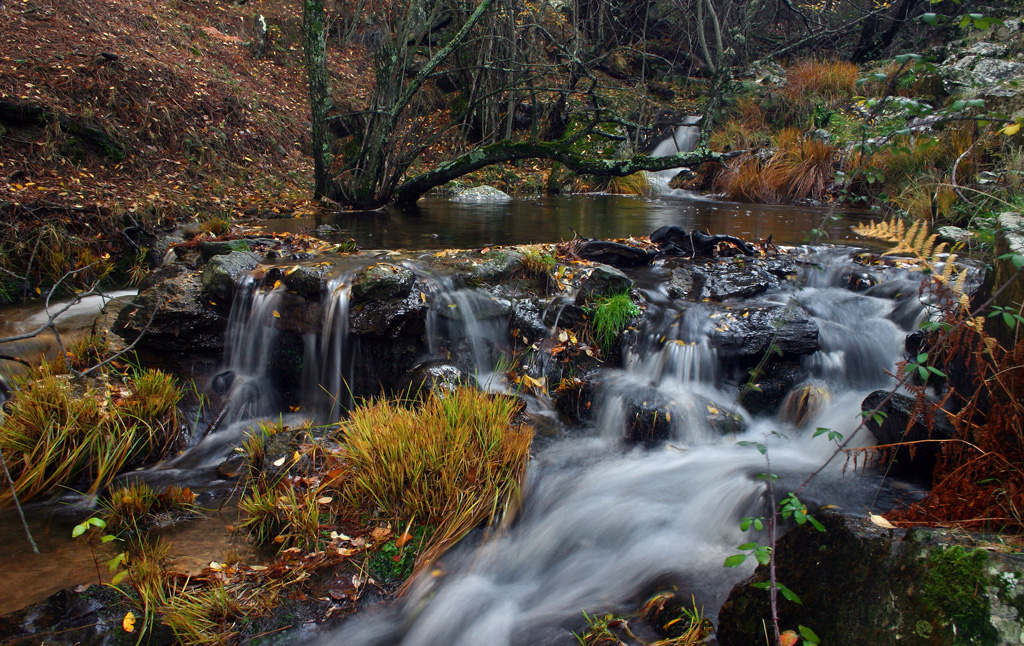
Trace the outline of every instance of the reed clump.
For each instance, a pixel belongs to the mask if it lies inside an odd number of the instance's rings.
[[[812,199],[820,201],[827,199],[839,159],[837,149],[830,144],[807,136],[792,128],[776,133],[775,151],[770,155],[744,155],[726,164],[714,181],[715,190],[725,193],[732,200],[754,203],[787,203],[802,199]]]
[[[144,482],[134,482],[125,486],[112,489],[101,504],[105,509],[104,517],[108,531],[130,537],[138,537],[156,524],[161,517],[174,520],[200,516],[198,508],[195,504],[196,496],[189,488],[172,485],[167,486],[161,494]]]
[[[505,508],[516,503],[532,437],[532,430],[512,422],[521,405],[510,396],[488,394],[464,386],[443,397],[433,394],[415,410],[399,402],[380,399],[355,409],[349,419],[341,422],[338,438],[343,444],[342,454],[350,471],[342,493],[357,510],[375,506],[388,518],[397,520],[412,519],[438,527],[424,556],[426,560],[446,549],[479,523],[499,519]]]
[[[117,473],[145,458],[161,455],[174,440],[178,419],[177,405],[181,396],[173,377],[159,370],[145,370],[123,383],[75,378],[59,372],[53,364],[45,364],[24,378],[15,398],[8,405],[0,426],[0,444],[13,477],[17,494],[23,500],[49,492],[59,486],[80,486],[93,493],[106,486]],[[0,504],[6,504],[11,497],[8,489],[0,492]]]
[[[786,71],[786,82],[780,93],[784,101],[790,108],[790,114],[798,121],[810,117],[815,110],[831,112],[840,108],[851,101],[856,94],[859,69],[855,64],[843,61],[810,59],[795,62]]]

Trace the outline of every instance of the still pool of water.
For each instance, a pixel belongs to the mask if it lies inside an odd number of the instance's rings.
[[[311,217],[265,221],[260,224],[271,232],[303,232],[328,224],[353,238],[363,248],[400,249],[469,248],[490,246],[556,242],[573,238],[575,232],[584,237],[606,239],[646,236],[661,226],[672,224],[758,241],[773,235],[774,242],[781,244],[801,244],[809,241],[812,229],[823,229],[826,237],[818,242],[849,243],[857,239],[849,227],[872,218],[868,212],[844,211],[810,207],[755,205],[716,201],[677,191],[671,194],[643,197],[600,194],[567,196],[547,196],[494,203],[462,203],[436,198],[419,200],[414,210],[389,209],[381,212],[326,213]]]

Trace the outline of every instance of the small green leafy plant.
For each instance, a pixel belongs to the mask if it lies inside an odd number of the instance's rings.
[[[630,321],[641,313],[640,309],[632,300],[627,290],[619,293],[606,295],[598,298],[592,311],[593,331],[596,340],[606,355],[610,350],[615,339],[628,325]]]

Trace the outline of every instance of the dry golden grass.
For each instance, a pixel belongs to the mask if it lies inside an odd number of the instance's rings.
[[[783,95],[792,102],[801,105],[821,103],[830,107],[836,107],[850,100],[856,94],[856,82],[860,74],[857,66],[849,62],[808,59],[796,63],[786,70],[786,83],[783,89]]]
[[[27,376],[21,388],[6,410],[0,430],[0,446],[4,451],[19,497],[25,499],[45,493],[60,485],[81,485],[92,493],[107,485],[119,471],[135,461],[163,452],[173,438],[177,420],[177,404],[181,396],[172,377],[159,371],[146,370],[122,386],[98,381],[78,380],[59,372],[53,365],[45,364]],[[6,487],[0,493],[0,504],[5,504],[11,497]]]
[[[498,520],[507,506],[516,504],[532,438],[532,430],[512,423],[520,404],[514,397],[484,393],[465,386],[442,398],[434,394],[415,411],[399,402],[379,400],[355,409],[349,419],[342,422],[338,439],[344,444],[343,454],[350,470],[343,495],[359,510],[377,506],[388,518],[404,523],[410,519],[438,526],[430,546],[424,551],[422,562],[430,561],[481,522]]]
[[[818,140],[806,137],[794,129],[784,129],[777,134],[775,152],[767,159],[754,155],[746,155],[735,159],[726,164],[715,180],[715,190],[722,192],[737,201],[755,203],[785,203],[807,198],[825,200],[838,163],[838,154],[834,147]]]

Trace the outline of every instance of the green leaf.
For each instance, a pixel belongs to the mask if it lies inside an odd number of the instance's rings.
[[[129,575],[129,570],[123,570],[114,575],[111,581],[111,585],[118,585]]]
[[[724,564],[725,567],[736,567],[742,564],[746,559],[748,554],[736,554],[726,558]]]
[[[751,584],[752,587],[765,590],[769,589],[770,583],[766,581],[761,582],[755,582]]]
[[[72,535],[73,538],[76,538],[80,536],[85,533],[90,526],[88,522],[84,522],[77,525],[73,528]]]
[[[767,565],[770,561],[771,551],[769,547],[765,546],[760,546],[754,550],[753,554],[758,563],[762,565]]]
[[[749,542],[741,545],[737,547],[738,550],[747,551],[752,550],[758,547],[758,543],[754,542]]]
[[[779,591],[786,599],[799,605],[802,605],[802,601],[800,599],[795,593],[782,583],[777,583],[776,585]]]
[[[101,536],[101,542],[104,543],[108,543],[112,541],[117,540],[117,536],[109,534],[108,534]]]
[[[814,644],[820,644],[820,639],[813,630],[808,627],[802,625],[798,625],[798,630],[803,639]]]
[[[939,16],[935,13],[929,12],[925,13],[921,16],[921,20],[927,24],[932,25],[937,25],[939,21]]]
[[[826,530],[822,523],[816,519],[812,516],[808,515],[807,518],[808,522],[819,532],[825,532]]]

